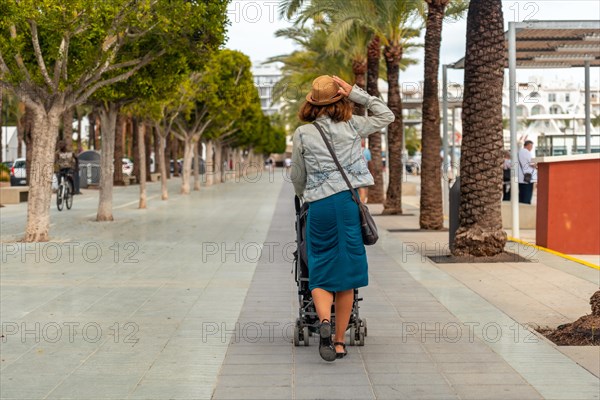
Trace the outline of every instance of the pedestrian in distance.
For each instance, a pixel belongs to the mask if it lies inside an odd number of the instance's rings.
[[[511,159],[511,155],[509,151],[504,151],[503,172],[503,196],[502,201],[510,201],[511,197],[510,184],[511,186],[511,168],[512,164]]]
[[[320,322],[319,329],[320,336],[319,355],[328,362],[346,356],[345,337],[354,300],[354,289],[368,285],[368,263],[360,225],[359,208],[350,191],[315,123],[319,125],[350,182],[354,189],[374,185],[374,180],[367,167],[360,141],[379,131],[394,121],[394,114],[381,99],[370,95],[356,85],[352,86],[340,78],[324,75],[315,79],[299,112],[300,121],[313,123],[300,126],[293,135],[293,143],[291,179],[297,196],[309,205],[306,229],[308,280],[310,290]],[[371,112],[371,116],[353,116],[354,102],[363,105]],[[335,293],[335,338],[332,339],[331,312]]]
[[[524,144],[523,148],[518,151],[518,162],[519,166],[518,170],[519,192],[519,203],[531,204],[534,186],[534,183],[537,182],[537,166],[531,161],[532,157],[533,141],[527,140]]]

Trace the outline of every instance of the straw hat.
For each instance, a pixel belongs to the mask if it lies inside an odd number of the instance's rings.
[[[308,103],[318,106],[326,105],[334,103],[341,99],[343,96],[339,91],[340,87],[333,79],[333,78],[327,75],[323,75],[316,78],[313,82],[311,91],[307,94],[306,99]]]

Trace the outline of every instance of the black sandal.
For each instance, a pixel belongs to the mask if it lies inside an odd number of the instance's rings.
[[[335,346],[341,345],[343,347],[344,351],[345,352],[337,352],[336,350],[336,358],[340,359],[345,357],[348,353],[346,349],[346,347],[345,343],[341,342],[334,342],[333,344],[335,349]]]
[[[325,319],[320,322],[319,331],[320,337],[319,352],[320,356],[326,361],[331,362],[335,360],[337,356],[335,349],[332,342],[332,329],[329,320]]]

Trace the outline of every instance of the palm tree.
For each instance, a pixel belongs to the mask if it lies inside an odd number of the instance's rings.
[[[273,57],[267,60],[267,63],[274,63],[278,62],[283,64],[281,69],[282,77],[277,83],[274,88],[273,98],[284,98],[285,102],[280,112],[292,130],[300,124],[297,117],[297,113],[312,82],[316,76],[326,74],[339,76],[343,79],[350,81],[353,74],[351,66],[347,61],[346,56],[340,53],[333,53],[327,50],[328,38],[330,34],[326,24],[317,23],[311,28],[297,26],[277,31],[276,36],[289,38],[298,44],[301,48],[292,53]]]
[[[334,43],[347,35],[353,25],[367,29],[373,35],[367,51],[368,66],[367,89],[370,94],[378,96],[377,84],[380,58],[382,46],[387,71],[388,93],[388,106],[394,112],[395,120],[388,128],[388,146],[387,153],[389,173],[389,181],[383,214],[402,214],[401,198],[402,176],[402,141],[403,134],[402,105],[399,82],[399,73],[405,50],[411,46],[410,40],[418,36],[419,30],[411,26],[417,10],[417,3],[413,1],[368,0],[348,2],[340,2],[340,0],[329,0],[336,3],[336,12],[332,29],[333,33],[331,39]],[[372,172],[375,179],[375,186],[369,189],[369,202],[383,202],[383,183],[381,155],[381,134],[370,135],[369,142],[374,167]]]
[[[420,229],[426,229],[439,230],[443,228],[443,214],[440,161],[440,118],[438,88],[438,78],[443,21],[445,14],[454,18],[460,17],[466,8],[466,2],[462,0],[454,0],[446,10],[451,0],[424,0],[427,5],[424,68],[424,88],[422,112],[422,155],[421,178],[420,211]]]
[[[339,49],[345,41],[355,32],[368,33],[370,37],[367,49],[367,92],[374,96],[379,96],[378,84],[382,45],[386,65],[389,90],[388,105],[397,118],[388,128],[389,147],[388,152],[390,175],[390,183],[388,187],[388,198],[384,205],[384,214],[401,214],[402,146],[402,108],[398,78],[400,69],[403,64],[403,55],[409,39],[418,36],[418,30],[410,27],[410,22],[417,9],[415,1],[366,0],[349,2],[342,0],[313,0],[302,12],[301,20],[326,15],[331,23],[331,34],[328,38],[328,49]],[[369,203],[380,203],[384,200],[381,149],[381,134],[375,133],[369,137],[369,146],[372,156],[372,166],[371,170],[375,183],[369,190]],[[283,14],[290,16],[289,9],[297,10],[305,2],[298,0],[286,0],[288,13]]]
[[[464,95],[462,119],[463,131],[462,152],[460,165],[461,177],[460,224],[456,234],[453,250],[453,255],[492,256],[502,252],[506,242],[506,233],[502,229],[501,211],[503,144],[502,115],[502,92],[506,51],[503,26],[502,0],[489,0],[470,2],[467,20],[467,37],[465,61]]]

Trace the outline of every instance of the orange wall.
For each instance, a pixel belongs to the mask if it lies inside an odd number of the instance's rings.
[[[600,254],[600,160],[590,160],[553,162],[538,164],[536,243],[541,246],[567,254]]]

